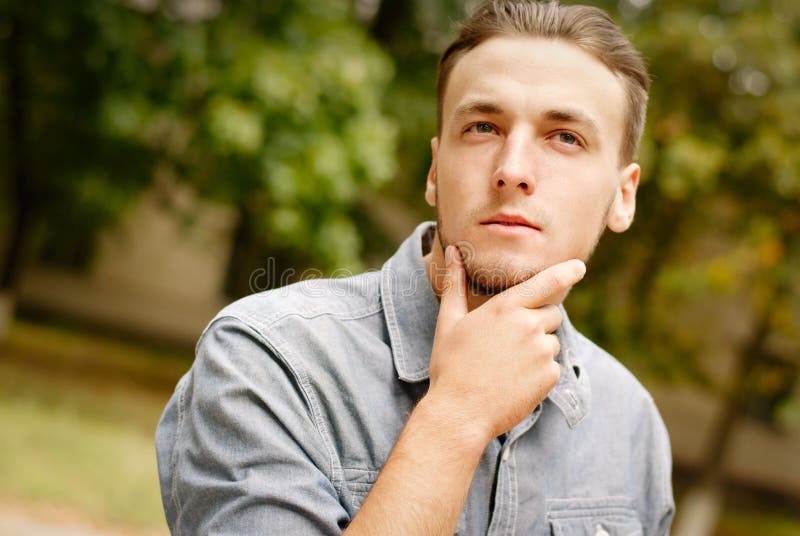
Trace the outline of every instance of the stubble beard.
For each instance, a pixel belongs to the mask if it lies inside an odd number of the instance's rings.
[[[490,264],[482,263],[478,257],[479,253],[473,244],[467,241],[451,242],[446,238],[440,213],[437,209],[437,234],[443,253],[449,244],[459,248],[464,265],[468,287],[474,295],[491,297],[523,282],[544,270],[547,266],[517,268],[505,265],[501,259]],[[600,221],[597,225],[597,231],[589,249],[581,260],[586,263],[594,252],[605,230],[607,218],[612,206],[614,197],[607,204]],[[438,187],[436,194],[438,207]]]
[[[518,269],[504,264],[501,259],[491,263],[482,262],[478,257],[479,254],[473,244],[467,241],[450,242],[446,237],[443,228],[440,216],[437,212],[437,235],[443,252],[450,245],[456,246],[459,250],[464,266],[468,288],[473,295],[482,296],[494,296],[536,275],[540,270],[529,268]]]

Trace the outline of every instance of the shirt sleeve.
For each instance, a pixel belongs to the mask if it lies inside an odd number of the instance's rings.
[[[651,407],[649,423],[650,431],[649,465],[652,469],[650,484],[650,489],[648,494],[651,504],[649,520],[649,526],[645,527],[645,535],[668,536],[675,512],[675,507],[672,486],[672,458],[670,442],[667,430],[652,398],[649,401]]]
[[[201,338],[193,367],[179,384],[163,415],[156,434],[156,444],[163,501],[170,530],[175,535],[339,534],[350,520],[340,501],[337,489],[331,478],[331,452],[313,418],[307,396],[291,367],[272,352],[259,334],[238,319],[223,317],[213,322]]]

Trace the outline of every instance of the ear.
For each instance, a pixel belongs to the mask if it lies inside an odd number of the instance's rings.
[[[629,228],[633,221],[636,204],[635,196],[639,182],[641,170],[639,165],[635,163],[631,163],[620,172],[614,198],[609,209],[606,224],[608,228],[615,232],[620,233],[625,231]]]
[[[432,207],[436,207],[436,165],[438,149],[438,138],[434,136],[431,140],[431,151],[432,155],[431,164],[427,176],[425,196],[426,202]]]

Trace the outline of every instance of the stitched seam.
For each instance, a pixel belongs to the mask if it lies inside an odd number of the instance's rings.
[[[292,312],[283,311],[264,316],[258,316],[248,311],[233,311],[217,318],[221,318],[225,316],[249,321],[250,327],[257,331],[271,327],[282,320],[291,317],[299,317],[305,319],[313,319],[325,316],[330,316],[344,321],[357,320],[373,315],[381,311],[381,303],[376,303],[363,308],[347,312],[316,311],[307,313],[290,311]]]
[[[581,506],[575,509],[593,509],[598,507],[597,503],[600,502],[606,503],[599,506],[601,507],[616,508],[635,510],[633,505],[634,501],[629,495],[602,495],[591,497],[558,497],[552,498],[547,501],[548,506],[556,510],[563,510],[568,509],[578,504],[584,504],[588,506]]]
[[[506,475],[504,479],[506,489],[504,491],[503,511],[500,519],[505,519],[503,528],[502,532],[506,533],[508,529],[508,524],[510,517],[510,511],[511,507],[510,503],[511,497],[511,473],[510,469],[506,466]]]
[[[635,510],[620,508],[599,508],[595,509],[569,510],[559,510],[548,513],[548,518],[552,520],[564,520],[590,518],[598,516],[605,516],[611,518],[629,519],[631,518],[638,519]]]
[[[370,469],[366,469],[359,467],[354,467],[342,466],[342,469],[345,471],[359,472],[361,473],[376,474],[376,475],[381,471],[378,469],[374,470]]]
[[[561,499],[549,500],[547,503],[548,514],[547,515],[548,519],[575,519],[595,516],[600,515],[624,518],[636,517],[637,513],[635,508],[631,503],[631,499],[624,496],[606,496],[593,499],[602,504],[592,504],[593,500],[573,499]]]
[[[589,414],[591,410],[592,404],[592,388],[590,379],[585,375],[589,372],[584,368],[586,367],[581,367],[581,373],[583,377],[585,389],[585,394],[584,398],[586,405],[585,411],[584,411],[582,416],[576,425],[581,423]]]
[[[667,464],[672,462],[664,462],[671,459],[669,440],[668,434],[655,404],[654,400],[650,397],[651,408],[654,413],[652,418],[656,419],[656,425],[659,432],[660,453],[658,466],[662,482],[662,491],[663,511],[666,512],[672,509],[672,496],[670,486],[671,469],[668,469]]]
[[[492,518],[488,532],[488,536],[496,535],[502,530],[503,516],[505,513],[506,506],[505,493],[505,487],[507,484],[507,480],[502,473],[500,468],[498,468],[497,481],[497,485],[495,491],[495,509],[497,514],[495,517],[491,512]],[[509,441],[510,437],[506,440]]]
[[[397,325],[398,324],[395,312],[392,296],[387,284],[385,289],[383,278],[381,279],[381,300],[385,302],[383,309],[387,321],[386,326],[389,332],[392,345],[392,352],[395,358],[400,364],[402,369],[401,374],[407,376],[407,366],[401,338]]]
[[[178,457],[177,438],[181,434],[185,411],[185,400],[186,382],[182,382],[179,386],[178,401],[178,414],[176,428],[176,440],[173,446],[173,450],[171,458],[172,484],[171,495],[171,499],[175,506],[176,510],[176,536],[180,536],[182,531],[181,527],[182,509],[177,489],[178,485],[178,470],[177,465]]]
[[[516,449],[511,449],[511,445],[509,445],[510,452],[508,468],[509,467],[510,482],[509,487],[511,501],[509,508],[509,522],[507,528],[507,533],[513,535],[518,516],[518,491],[518,483],[515,459]]]
[[[379,470],[373,470],[351,467],[346,467],[342,466],[344,484],[352,491],[361,491],[371,489],[378,477],[380,472]],[[350,478],[355,477],[357,478],[363,476],[368,479],[365,481],[355,481],[348,479],[346,473],[350,473]]]
[[[290,358],[286,351],[279,352],[277,343],[286,349],[286,341],[276,333],[271,334],[276,343],[269,340],[262,332],[251,325],[246,324],[274,354],[276,358],[280,359],[290,370],[308,403],[314,425],[328,452],[330,471],[329,477],[340,499],[342,498],[342,478],[337,473],[340,467],[327,427],[322,419],[318,402],[311,392],[311,384],[306,374],[295,360]]]

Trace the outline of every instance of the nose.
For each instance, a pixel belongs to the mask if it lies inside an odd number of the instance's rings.
[[[529,195],[534,192],[535,186],[533,144],[529,138],[521,134],[507,137],[498,158],[497,167],[491,179],[494,190],[507,192],[518,191]]]

